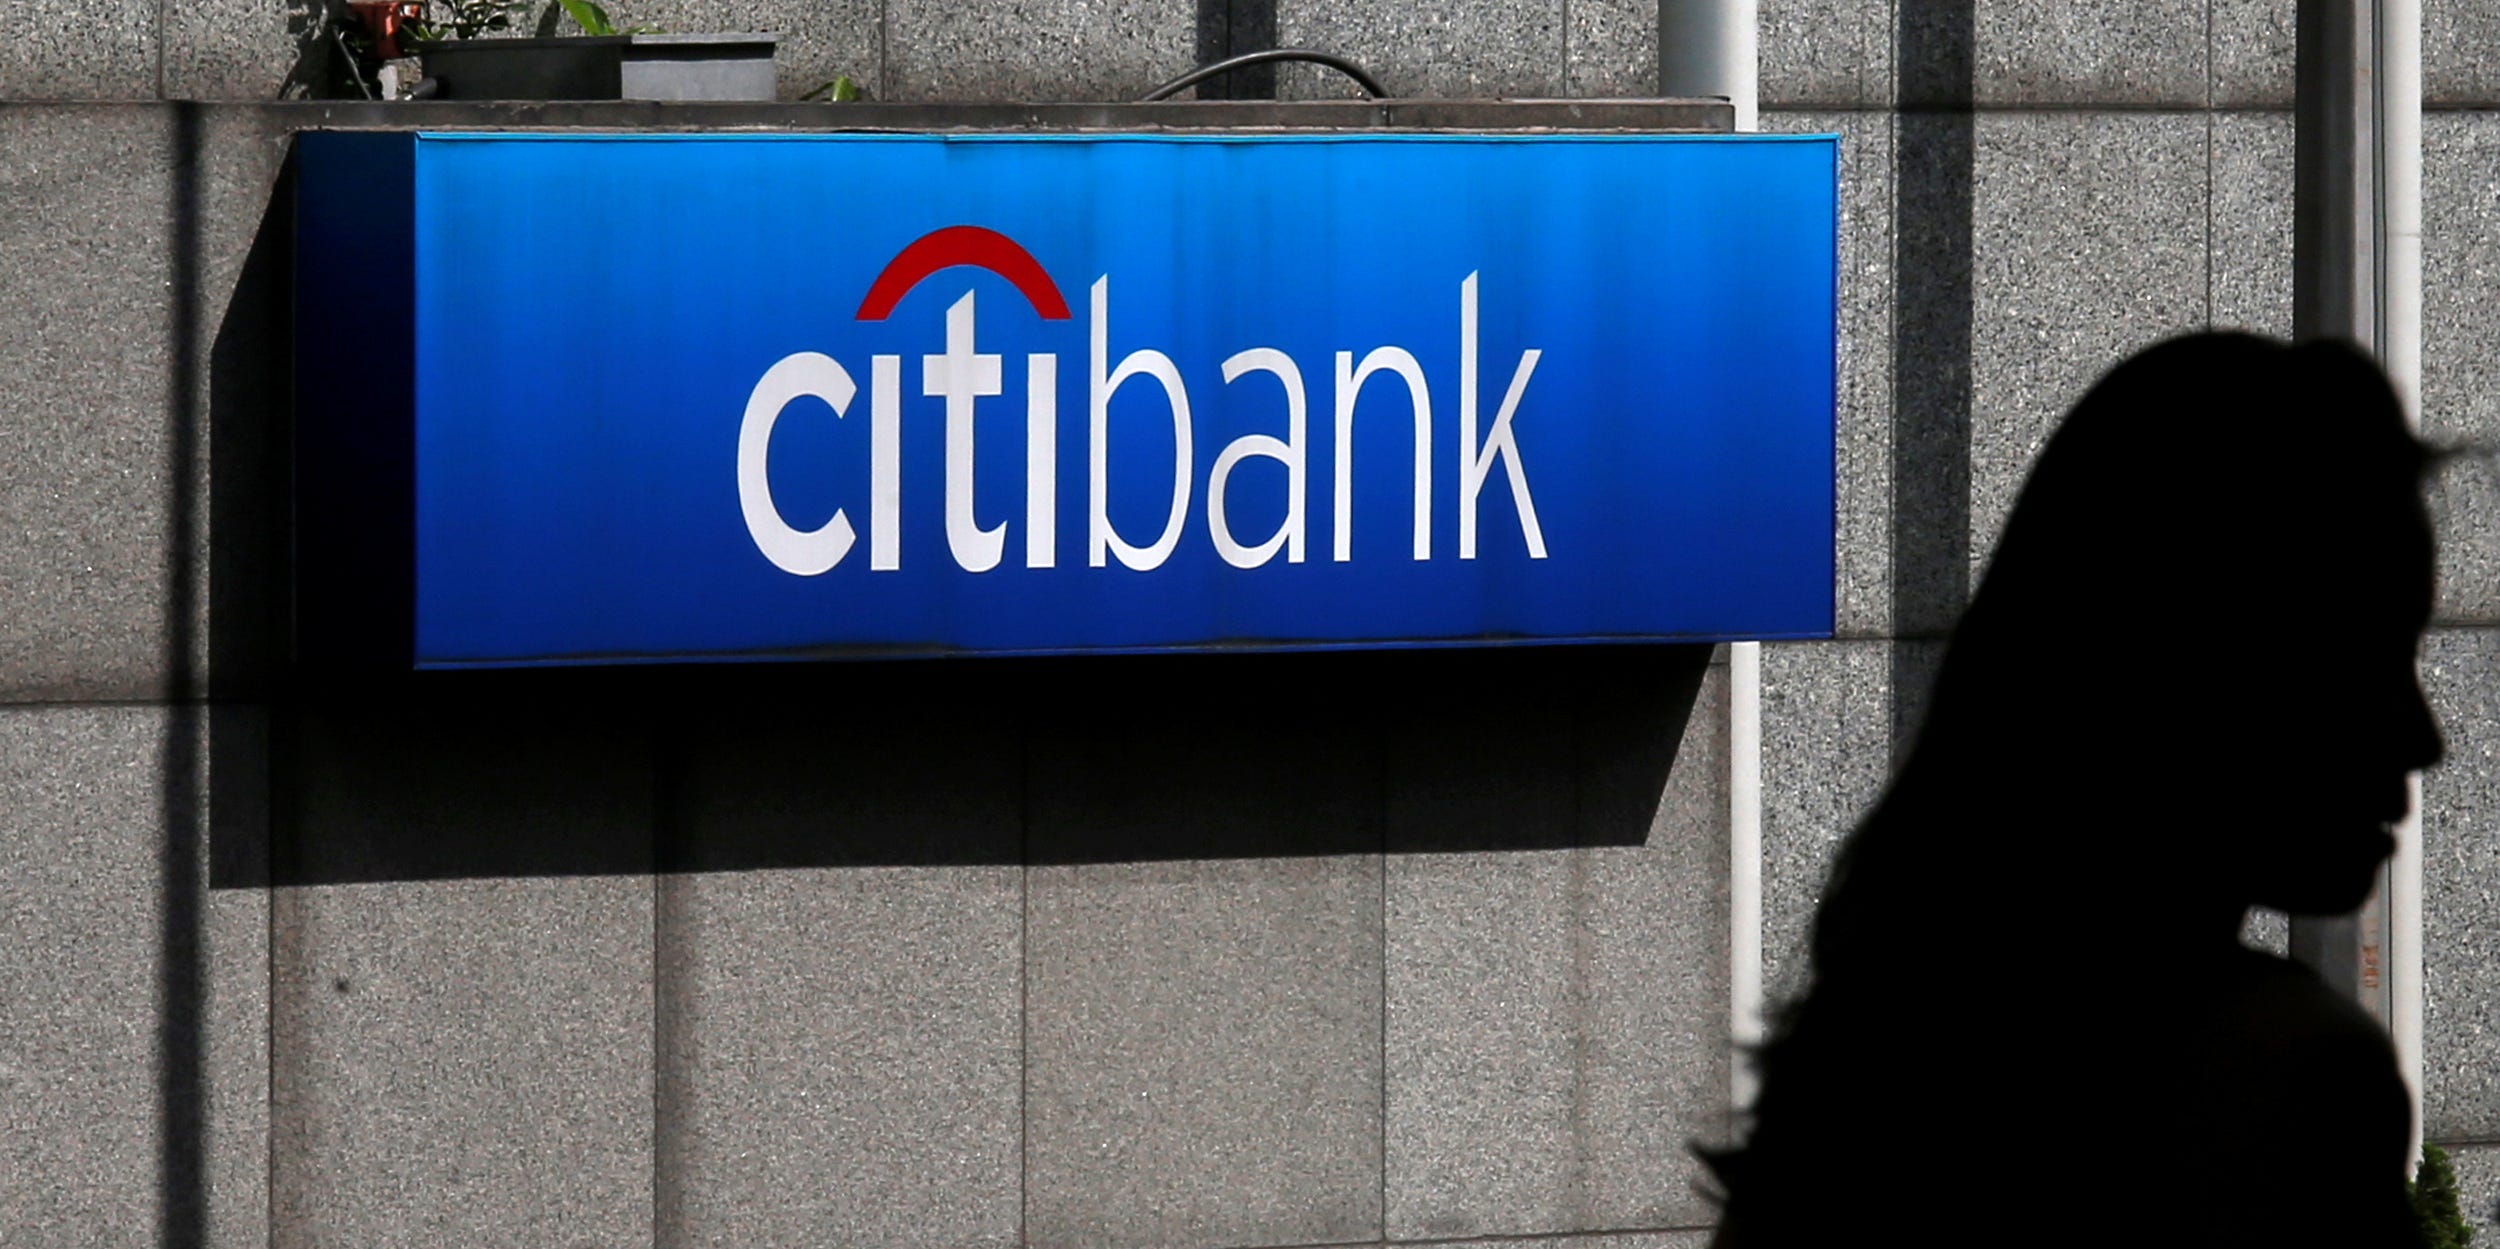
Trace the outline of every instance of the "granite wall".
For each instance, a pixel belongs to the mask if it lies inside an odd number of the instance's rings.
[[[289,102],[328,80],[320,6],[217,0],[104,8],[5,0],[0,107],[0,950],[0,1239],[14,1245],[1286,1245],[1457,1240],[1628,1249],[1699,1246],[1710,1215],[1683,1144],[1725,1134],[1725,670],[1704,653],[1127,661],[1070,665],[524,678],[402,690],[296,688],[283,680],[287,143],[323,106]],[[2040,437],[2097,371],[2131,348],[2201,324],[2289,328],[2290,0],[1762,1],[1763,127],[1844,135],[1840,636],[1764,654],[1770,974],[1790,986],[1824,862],[1913,727],[1940,638]],[[1654,89],[1656,10],[1636,0],[757,1],[643,0],[610,8],[672,29],[779,28],[785,96],[846,73],[886,100],[1123,99],[1246,37],[1344,51],[1405,94],[1619,95]],[[2441,496],[2451,552],[2425,675],[2451,731],[2450,763],[2427,779],[2430,1135],[2457,1146],[2471,1204],[2487,1219],[2500,1186],[2493,880],[2500,879],[2500,560],[2492,557],[2495,474],[2465,463]],[[2500,5],[2432,0],[2427,35],[2425,421],[2439,435],[2498,438],[2489,299],[2500,242]],[[1140,727],[1149,685],[1204,689],[1203,710]],[[1474,704],[1449,697],[1450,664],[1506,694]],[[827,718],[866,706],[886,727],[836,739]],[[1288,97],[1342,90],[1318,70],[1276,76]]]
[[[2120,355],[2175,332],[2207,325],[2289,333],[2294,5],[2288,0],[2101,0],[2063,7],[1987,1],[1871,7],[1827,0],[1763,0],[1763,127],[1841,131],[1855,184],[1844,225],[1841,612],[1835,640],[1765,647],[1766,972],[1775,991],[1799,984],[1805,928],[1832,851],[1912,732],[1953,603],[1969,589],[2028,460],[2059,414]],[[2423,655],[2423,678],[2449,735],[2448,761],[2424,778],[2427,1034],[2424,1128],[2457,1155],[2469,1215],[2489,1231],[2500,1218],[2500,892],[2500,737],[2499,472],[2468,457],[2448,467],[2433,494],[2443,542],[2440,607]],[[2423,428],[2434,440],[2490,446],[2500,435],[2500,332],[2484,312],[2500,271],[2500,9],[2489,0],[2425,0]],[[2281,917],[2259,917],[2251,939],[2281,948]],[[2251,604],[2250,628],[2258,624],[2279,608]]]

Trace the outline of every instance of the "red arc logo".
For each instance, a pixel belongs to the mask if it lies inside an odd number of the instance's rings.
[[[1054,282],[1030,253],[1009,237],[981,226],[955,225],[932,231],[903,248],[886,266],[871,285],[856,315],[858,320],[883,321],[910,290],[938,270],[963,265],[985,269],[1005,279],[1023,294],[1043,320],[1067,320],[1072,314]]]

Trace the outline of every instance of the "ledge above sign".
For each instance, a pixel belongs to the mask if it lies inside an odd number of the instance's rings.
[[[300,139],[297,226],[297,638],[307,661],[400,669],[893,656],[1827,637],[1833,614],[1836,141],[1832,136],[1369,133],[1228,135],[320,133]]]

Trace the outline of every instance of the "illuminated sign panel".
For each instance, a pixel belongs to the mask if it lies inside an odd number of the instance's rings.
[[[859,655],[1775,638],[1827,635],[1832,619],[1836,139],[1644,135],[1039,136],[324,134],[302,139],[298,220],[298,579],[307,648],[422,667]]]

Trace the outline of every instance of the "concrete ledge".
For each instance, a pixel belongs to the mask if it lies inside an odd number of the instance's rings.
[[[1152,103],[849,103],[837,105],[729,102],[596,101],[592,102],[309,102],[259,105],[272,116],[296,118],[297,129],[624,129],[666,131],[750,130],[811,132],[1026,131],[1271,131],[1393,129],[1468,131],[1579,131],[1718,132],[1733,129],[1733,111],[1725,101],[1674,99],[1569,100],[1565,99],[1477,100],[1402,99],[1371,101],[1171,101]]]

